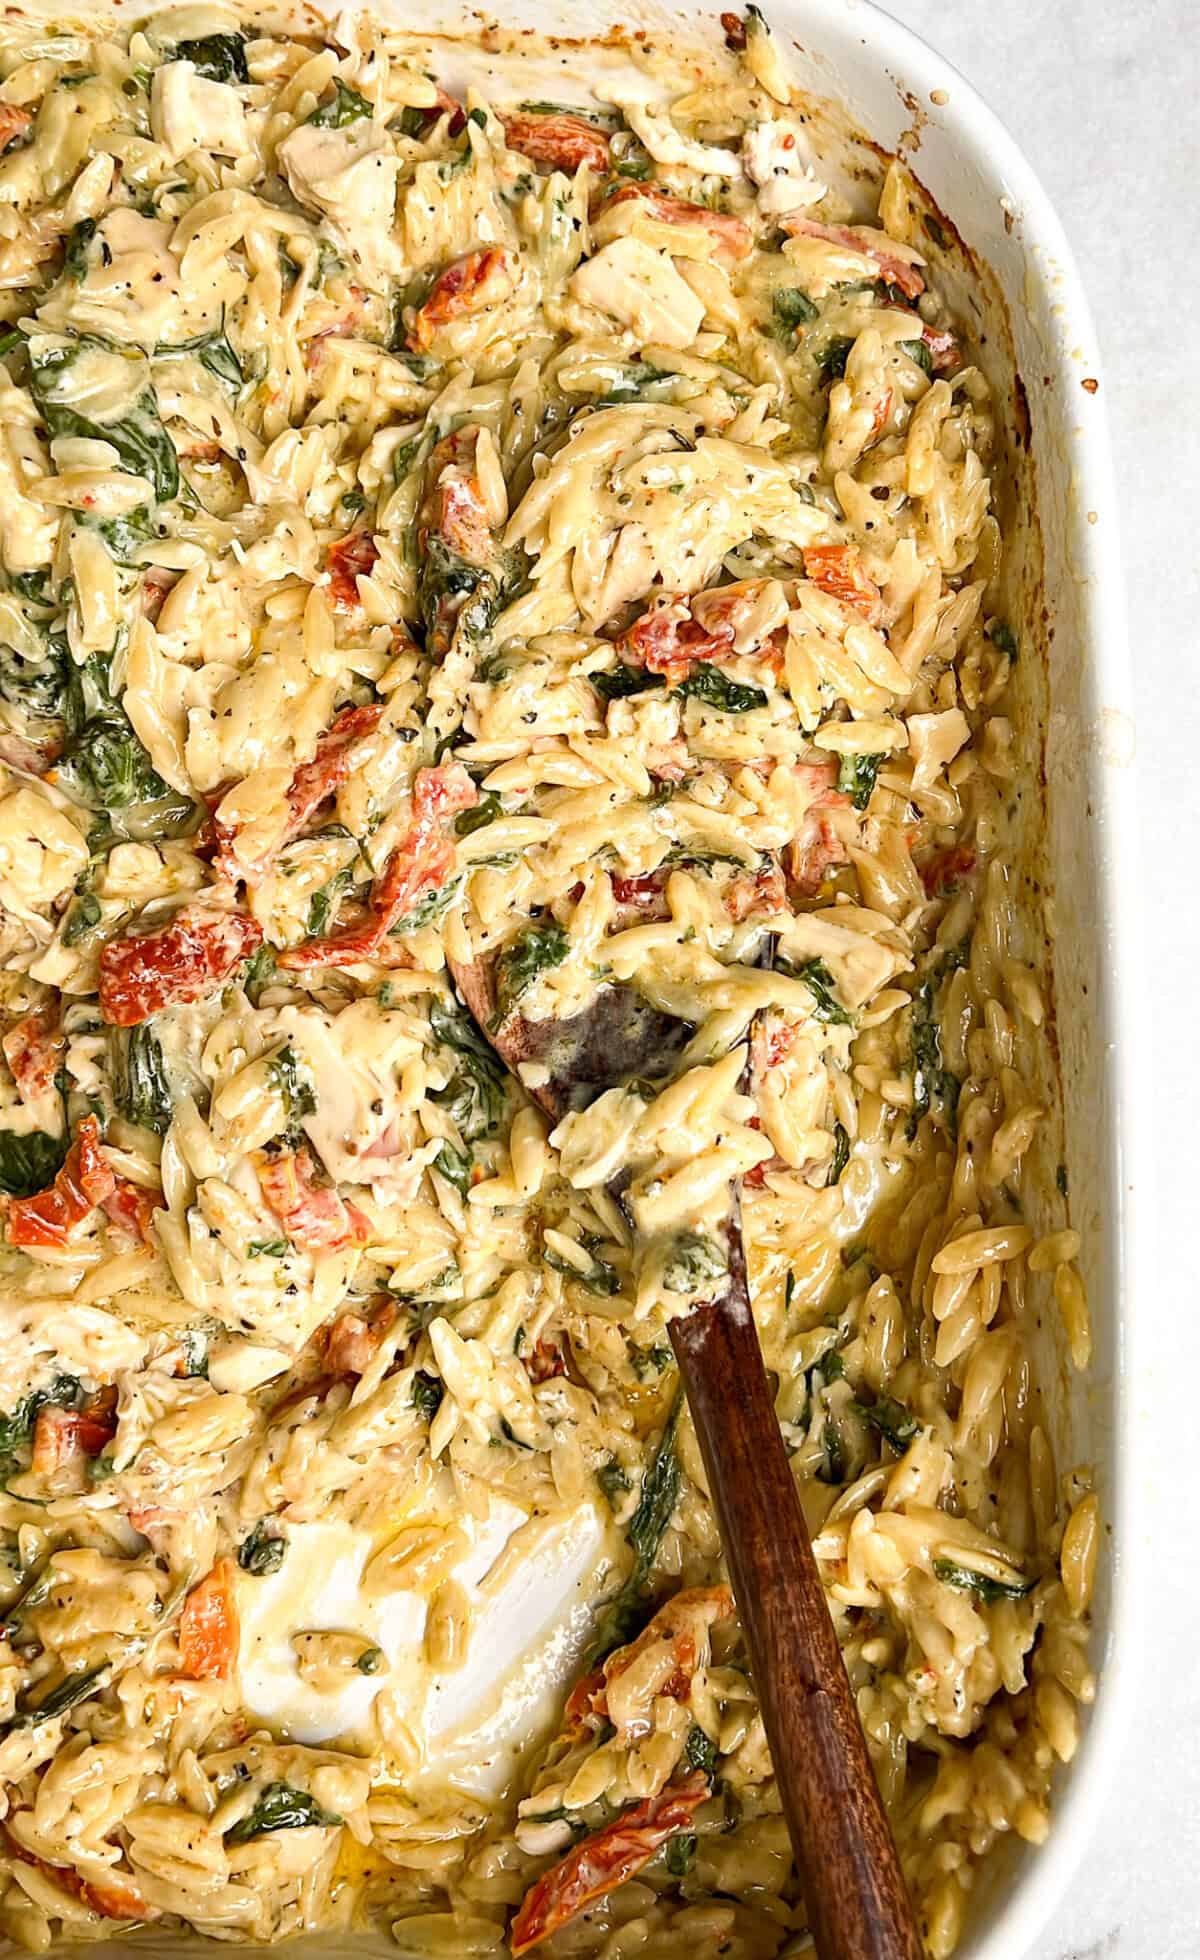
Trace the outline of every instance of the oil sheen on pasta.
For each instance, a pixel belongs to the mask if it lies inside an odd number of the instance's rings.
[[[1052,1768],[1075,1750],[1098,1519],[1087,1470],[1056,1466],[1023,1334],[1045,1306],[1081,1368],[1090,1342],[1064,1174],[1029,1226],[1027,1157],[1046,1111],[1039,946],[1020,937],[1004,837],[1021,775],[1005,693],[1017,655],[989,474],[1000,435],[986,385],[927,261],[946,240],[897,164],[868,211],[830,189],[776,44],[753,9],[704,67],[652,43],[585,62],[525,44],[477,95],[414,39],[360,16],[303,38],[248,37],[232,15],[190,6],[122,31],[0,29],[0,907],[2,911],[0,1925],[31,1951],[145,1920],[237,1941],[382,1927],[411,1955],[779,1956],[803,1949],[804,1913],[667,1325],[722,1282],[729,1191],[739,1187],[755,1310],[821,1572],[932,1955],[954,1948],[980,1862],[1003,1834],[1044,1837]],[[555,1031],[601,999],[675,1030],[628,1080],[551,1126],[536,1105]],[[538,1037],[509,1077],[451,989],[446,962],[489,969],[497,1005]]]

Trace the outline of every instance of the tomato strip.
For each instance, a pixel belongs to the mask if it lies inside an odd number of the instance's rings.
[[[630,1807],[616,1819],[572,1849],[529,1889],[510,1928],[511,1952],[516,1957],[536,1946],[644,1867],[673,1835],[689,1826],[695,1811],[711,1794],[707,1777],[696,1771],[679,1783],[665,1787],[658,1795]]]
[[[223,1557],[187,1596],[180,1619],[179,1644],[181,1672],[192,1679],[228,1679],[233,1674],[239,1642],[239,1626],[236,1604],[234,1560]]]
[[[327,938],[309,940],[280,954],[278,964],[284,969],[301,969],[316,966],[344,967],[375,957],[392,929],[422,899],[440,888],[454,866],[454,846],[441,827],[444,819],[475,804],[479,798],[474,783],[459,763],[418,770],[413,789],[413,820],[375,884],[364,919]]]
[[[263,932],[256,920],[244,913],[207,913],[186,905],[163,928],[108,942],[100,955],[99,994],[102,1017],[111,1025],[126,1027],[136,1026],[166,1006],[197,1001],[221,987],[262,942]]]

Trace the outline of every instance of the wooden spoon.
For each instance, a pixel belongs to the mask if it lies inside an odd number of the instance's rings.
[[[669,1330],[697,1433],[750,1656],[770,1753],[820,1960],[920,1960],[924,1950],[867,1748],[782,1439],[750,1305],[736,1193],[727,1230],[729,1271],[721,1294],[672,1319]],[[629,987],[609,986],[582,1014],[557,1022],[528,1022],[512,1012],[497,1025],[492,971],[486,962],[451,966],[461,996],[484,1034],[514,1073],[521,1062],[538,1061],[549,1070],[549,1082],[529,1092],[554,1121],[630,1077],[667,1078],[695,1029],[649,1006]]]

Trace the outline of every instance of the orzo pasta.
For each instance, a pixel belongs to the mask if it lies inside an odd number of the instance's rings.
[[[728,52],[700,66],[646,40],[535,97],[527,42],[484,94],[452,88],[416,37],[349,15],[327,32],[247,34],[229,13],[187,5],[132,30],[0,28],[0,899],[2,1032],[0,1926],[30,1950],[148,1919],[227,1940],[384,1925],[409,1954],[785,1955],[804,1949],[804,1915],[667,1323],[722,1283],[734,1189],[775,1400],[863,1719],[932,1954],[954,1947],[979,1863],[1006,1831],[1041,1841],[1054,1762],[1070,1758],[1091,1686],[1086,1623],[1102,1521],[1088,1471],[1056,1465],[1026,1335],[1044,1308],[1080,1367],[1091,1341],[1065,1190],[1031,1207],[1029,1166],[1049,1117],[1040,949],[1021,933],[1005,838],[1021,763],[1006,692],[1017,652],[991,480],[1003,449],[988,387],[927,263],[938,224],[898,163],[867,213],[832,188],[762,16],[726,17]],[[521,1036],[511,1075],[480,1033],[480,1014]]]

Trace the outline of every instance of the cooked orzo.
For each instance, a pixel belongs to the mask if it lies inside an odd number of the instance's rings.
[[[723,1283],[734,1189],[777,1407],[843,1650],[932,1955],[954,1948],[980,1862],[1004,1833],[1044,1837],[1053,1766],[1075,1750],[1099,1520],[1088,1471],[1056,1464],[1026,1335],[1045,1308],[1081,1368],[1090,1333],[1065,1192],[1029,1190],[1052,1109],[1041,944],[1021,909],[1006,839],[1025,764],[1009,710],[1018,644],[992,487],[1004,440],[966,325],[940,300],[927,257],[944,233],[899,163],[868,213],[836,188],[762,16],[726,17],[728,50],[702,63],[646,38],[585,55],[490,37],[488,92],[462,84],[469,52],[347,15],[327,31],[246,33],[231,14],[186,5],[131,29],[0,27],[0,905],[2,909],[0,1926],[31,1951],[142,1920],[229,1940],[384,1927],[409,1955],[783,1956],[805,1950],[805,1917],[667,1323]],[[484,1036],[509,1030],[522,1053],[510,1074]],[[574,1087],[555,1121],[539,1106],[566,1072]],[[600,1030],[601,1067],[565,1028]]]

